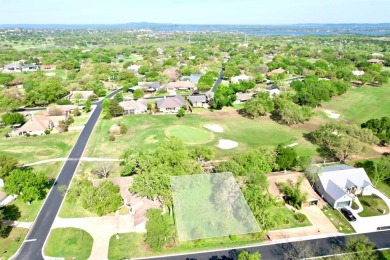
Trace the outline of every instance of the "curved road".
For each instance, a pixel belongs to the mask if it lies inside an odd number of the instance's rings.
[[[35,259],[33,260],[43,259],[42,252],[43,246],[62,203],[64,196],[53,186],[48,196],[37,217],[18,252],[14,255],[13,259],[24,259],[28,260]],[[79,163],[79,160],[82,155],[101,112],[102,108],[102,101],[96,103],[96,107],[78,138],[74,146],[57,179],[57,187],[63,185],[69,186],[76,169]],[[120,88],[107,96],[109,98],[122,90]]]

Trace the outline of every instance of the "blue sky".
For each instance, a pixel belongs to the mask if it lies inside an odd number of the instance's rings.
[[[0,0],[0,24],[46,24],[50,23],[57,24],[105,24],[135,22],[148,22],[194,24],[282,24],[305,23],[383,23],[390,22],[390,0],[110,0]]]

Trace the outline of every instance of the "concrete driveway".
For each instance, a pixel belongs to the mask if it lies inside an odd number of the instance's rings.
[[[354,210],[349,207],[348,207],[356,218],[356,221],[352,222],[350,222],[353,227],[357,233],[364,233],[376,231],[378,227],[389,226],[390,226],[390,215],[388,211],[385,215],[380,216],[368,217],[361,217],[357,214],[362,211],[362,207],[360,203],[358,203],[359,207],[359,209],[358,210]],[[387,204],[390,208],[390,199],[387,197],[381,192],[376,189],[374,189],[372,193],[382,198]]]

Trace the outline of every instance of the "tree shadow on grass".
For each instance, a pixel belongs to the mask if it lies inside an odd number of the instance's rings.
[[[4,219],[9,220],[17,220],[21,217],[21,213],[19,209],[16,205],[8,205],[3,208]]]

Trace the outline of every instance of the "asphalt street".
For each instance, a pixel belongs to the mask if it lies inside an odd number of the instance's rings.
[[[21,247],[13,259],[24,259],[28,260],[35,259],[33,260],[43,259],[42,253],[42,249],[49,232],[59,210],[64,197],[57,189],[56,187],[63,185],[69,186],[70,183],[86,146],[89,138],[101,113],[102,107],[102,100],[96,104],[96,107],[93,111],[91,116],[79,136],[56,181],[58,183],[51,190],[37,217],[25,239]],[[120,89],[107,96],[111,97],[122,90]]]
[[[216,89],[218,86],[219,85],[220,85],[224,76],[224,73],[222,69],[220,72],[220,73],[219,77],[214,84],[212,88],[211,92],[215,93]]]
[[[335,251],[331,249],[335,246],[342,248],[344,247],[347,236],[339,236],[337,237],[332,237],[287,243],[260,245],[262,246],[249,247],[244,249],[251,252],[259,252],[263,259],[269,260],[278,259],[305,259],[311,257],[330,255]],[[241,248],[239,249],[222,250],[211,252],[197,253],[193,253],[182,255],[160,257],[152,258],[155,260],[213,260],[234,260],[240,251],[245,250]],[[377,249],[390,248],[390,230],[364,234],[375,244]]]

